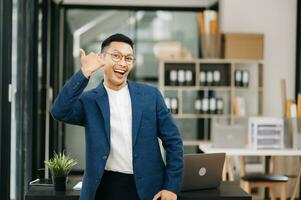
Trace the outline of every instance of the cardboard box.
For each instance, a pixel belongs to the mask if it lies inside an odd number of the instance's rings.
[[[231,59],[254,59],[259,60],[263,59],[264,36],[263,34],[257,34],[235,33],[224,33],[223,36],[223,52],[224,58]]]
[[[165,42],[162,41],[155,44],[153,49],[154,51],[155,57],[159,59],[160,60],[179,59],[191,59],[193,58],[192,54],[188,50],[183,47],[182,47],[181,43],[177,41],[173,41]]]

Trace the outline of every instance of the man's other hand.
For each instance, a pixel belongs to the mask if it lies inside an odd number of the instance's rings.
[[[160,200],[158,199],[165,200],[177,200],[177,195],[174,193],[170,191],[166,190],[162,190],[156,194],[153,199],[154,200]]]
[[[84,75],[84,76],[88,78],[91,74],[100,68],[104,66],[104,63],[103,54],[97,54],[93,52],[92,52],[87,55],[86,55],[84,50],[82,49],[80,49],[80,55],[81,69]]]

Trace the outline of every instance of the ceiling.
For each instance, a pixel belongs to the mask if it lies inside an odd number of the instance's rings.
[[[144,0],[52,0],[56,3],[59,3],[63,5],[68,5],[73,6],[71,5],[100,6],[128,6],[149,7],[178,7],[183,8],[187,7],[204,8],[208,8],[218,2],[218,0],[163,0],[165,1],[159,0],[154,0],[150,1]]]

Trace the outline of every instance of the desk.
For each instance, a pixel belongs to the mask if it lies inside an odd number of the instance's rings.
[[[182,192],[179,196],[179,200],[222,200],[227,199],[236,200],[250,200],[253,198],[243,190],[240,187],[237,183],[231,182],[222,182],[219,188],[215,189],[207,190],[202,190],[186,192]]]
[[[66,191],[60,191],[58,192],[54,191],[54,187],[52,186],[34,186],[36,185],[29,186],[29,189],[25,196],[25,200],[78,200],[80,195],[80,191],[78,190],[73,190],[72,187],[76,185],[77,181],[72,181],[69,181],[66,188]]]
[[[252,200],[251,196],[242,190],[237,183],[231,182],[222,182],[219,188],[215,189],[206,190],[202,190],[186,192],[182,192],[179,196],[178,200],[224,200],[222,199]],[[80,191],[75,191],[71,189],[74,184],[70,184],[65,192],[54,192],[53,187],[37,186],[31,186],[25,196],[25,200],[78,200],[79,198]]]
[[[208,144],[201,144],[199,145],[199,149],[206,153],[218,153],[222,152],[226,153],[227,156],[241,156],[239,157],[248,156],[264,156],[268,158],[272,156],[301,156],[301,150],[295,149],[276,149],[272,150],[268,149],[262,149],[240,148],[213,148],[210,143],[206,143]],[[225,168],[226,166],[226,170],[230,171],[231,165],[228,158],[227,157]],[[243,164],[240,168],[242,169],[240,174],[242,175],[244,172],[244,166]],[[294,194],[295,194],[297,187],[297,180],[294,187]],[[235,179],[234,178],[233,174],[230,173],[229,175],[231,180]],[[267,172],[270,170],[270,166],[266,166],[265,171]],[[299,173],[297,173],[300,180],[300,175],[301,169],[300,169]],[[243,163],[243,159],[241,159],[241,163]],[[225,177],[224,171],[223,173],[223,177]],[[301,191],[301,183],[300,185],[300,193]],[[269,164],[269,161],[265,163]]]

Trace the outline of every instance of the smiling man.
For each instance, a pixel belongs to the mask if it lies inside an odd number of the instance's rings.
[[[85,127],[86,151],[86,166],[80,198],[82,200],[139,200],[149,200],[153,199],[170,200],[176,200],[181,185],[183,166],[183,146],[179,131],[172,117],[165,104],[162,96],[156,88],[127,80],[129,74],[133,67],[134,57],[132,40],[123,34],[114,34],[103,41],[100,54],[92,53],[87,55],[81,48],[81,68],[65,85],[54,102],[51,113],[55,119],[72,124],[80,125]],[[103,68],[104,79],[97,88],[83,93],[91,75],[99,68]],[[160,138],[166,153],[166,166],[163,161],[158,140]]]

